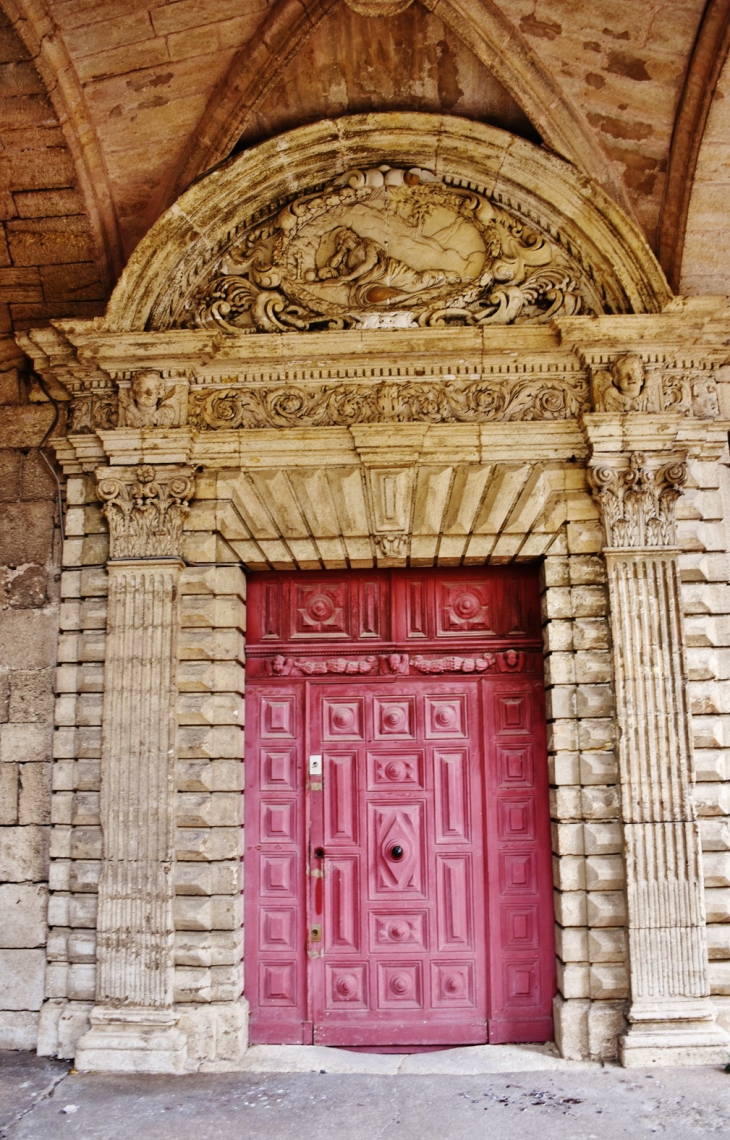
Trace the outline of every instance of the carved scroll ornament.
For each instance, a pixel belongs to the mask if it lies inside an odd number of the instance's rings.
[[[602,509],[607,544],[609,548],[636,548],[673,546],[675,542],[675,508],[687,476],[685,463],[676,460],[657,470],[650,469],[643,454],[632,453],[629,468],[619,470],[606,464],[597,464],[589,469],[589,479],[592,490]]]
[[[588,408],[588,385],[581,375],[557,379],[498,377],[482,380],[423,380],[307,386],[281,385],[269,388],[255,387],[204,389],[191,393],[188,423],[199,430],[307,426],[348,426],[360,423],[403,422],[451,423],[526,420],[561,420],[576,417]]]
[[[556,243],[480,192],[452,185],[427,170],[381,167],[351,170],[316,190],[301,195],[267,220],[250,225],[212,266],[194,293],[183,301],[174,321],[178,327],[200,327],[234,333],[356,328],[473,326],[544,322],[556,315],[603,311],[599,292],[578,264],[574,264]]]
[[[113,472],[106,468],[98,473],[97,493],[104,504],[102,511],[108,522],[110,535],[110,555],[111,559],[180,556],[183,526],[189,511],[189,502],[194,493],[194,475],[189,469],[158,470],[142,464],[128,474]]]

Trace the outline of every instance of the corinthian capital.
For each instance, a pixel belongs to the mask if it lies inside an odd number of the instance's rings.
[[[135,468],[103,469],[97,470],[97,494],[104,504],[102,511],[110,526],[110,559],[180,556],[183,526],[189,511],[189,502],[194,493],[195,485],[193,472],[188,468],[154,468],[145,464]]]
[[[687,476],[685,462],[675,459],[659,468],[650,467],[644,454],[632,452],[628,467],[618,468],[606,462],[595,461],[589,469],[589,481],[593,494],[601,506],[607,544],[609,548],[659,548],[675,545],[675,508]]]

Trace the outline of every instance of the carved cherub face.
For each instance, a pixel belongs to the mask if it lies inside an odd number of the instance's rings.
[[[162,393],[162,384],[160,376],[154,371],[145,371],[135,375],[132,381],[131,388],[133,397],[138,408],[148,410],[156,409]]]
[[[616,360],[613,366],[613,373],[617,387],[624,396],[634,399],[641,394],[645,379],[644,366],[642,359],[637,354],[628,354]]]

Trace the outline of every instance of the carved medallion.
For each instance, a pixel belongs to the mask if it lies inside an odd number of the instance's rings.
[[[301,195],[267,220],[251,225],[236,237],[177,316],[177,326],[213,328],[235,333],[331,329],[541,323],[556,315],[603,311],[598,290],[555,242],[482,193],[448,183],[425,169],[382,167],[350,171],[317,190]]]

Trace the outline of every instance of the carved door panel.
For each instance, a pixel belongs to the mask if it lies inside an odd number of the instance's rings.
[[[246,721],[245,993],[251,1005],[250,1041],[379,1046],[551,1040],[555,976],[551,868],[539,599],[536,576],[529,566],[500,569],[324,572],[252,575],[249,583]]]
[[[323,759],[322,788],[312,792],[310,848],[315,863],[310,892],[310,967],[314,1040],[320,1044],[365,1045],[477,1043],[487,1040],[486,919],[483,884],[483,804],[479,762],[482,731],[476,682],[440,681],[387,683],[310,685],[310,750]]]
[[[247,849],[245,886],[248,922],[245,943],[245,969],[248,978],[255,979],[255,988],[246,990],[251,1005],[251,1040],[275,1043],[305,1043],[311,1040],[311,1023],[307,1024],[307,986],[304,930],[306,923],[306,867],[303,855],[306,844],[303,782],[304,693],[301,685],[255,687],[247,699],[246,821]]]

